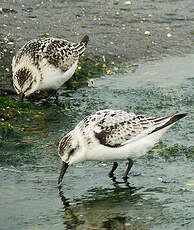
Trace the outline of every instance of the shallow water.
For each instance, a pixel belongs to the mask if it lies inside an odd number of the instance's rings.
[[[182,57],[168,57],[158,61],[141,64],[131,69],[125,74],[110,76],[105,76],[99,79],[95,79],[85,88],[69,91],[67,98],[65,91],[61,90],[61,95],[60,99],[66,106],[60,108],[53,105],[46,107],[46,113],[38,118],[25,124],[27,130],[24,134],[26,140],[32,143],[32,147],[25,150],[39,157],[37,162],[14,167],[6,166],[0,168],[0,216],[1,230],[12,229],[125,229],[194,229],[194,167],[193,144],[194,134],[193,130],[194,108],[194,97],[193,93],[194,85],[194,68],[192,64],[194,60],[194,54]],[[62,189],[58,190],[57,185],[57,179],[61,166],[61,162],[57,154],[57,144],[63,134],[72,129],[78,121],[91,112],[106,108],[121,109],[149,115],[156,115],[169,114],[177,112],[188,112],[189,115],[174,126],[164,136],[161,143],[149,154],[136,160],[129,177],[129,185],[121,184],[114,186],[107,174],[111,167],[111,162],[87,162],[71,166],[64,177]],[[121,162],[115,174],[119,182],[126,167],[126,162]],[[41,107],[41,103],[36,106]]]

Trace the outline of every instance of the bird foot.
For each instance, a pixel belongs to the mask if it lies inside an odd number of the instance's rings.
[[[111,178],[115,177],[113,176],[115,175],[111,172],[107,175]]]
[[[127,183],[127,179],[123,181],[117,181],[115,176],[111,176],[113,177],[110,176],[111,180],[113,181],[114,186],[118,186],[120,184],[124,184],[128,187],[130,187],[128,181]]]
[[[121,179],[123,179],[125,183],[129,183],[127,181],[129,177],[125,176]]]

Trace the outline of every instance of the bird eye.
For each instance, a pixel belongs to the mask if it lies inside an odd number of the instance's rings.
[[[69,155],[72,155],[75,151],[74,147],[69,153]]]

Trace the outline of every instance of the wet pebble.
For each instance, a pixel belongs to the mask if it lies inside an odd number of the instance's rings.
[[[148,36],[152,35],[151,34],[150,31],[145,31],[144,34]]]
[[[132,4],[131,1],[127,1],[123,3],[125,4],[123,5],[128,6]]]

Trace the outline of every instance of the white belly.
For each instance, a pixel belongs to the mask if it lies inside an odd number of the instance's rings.
[[[76,70],[78,61],[77,61],[65,72],[61,71],[61,69],[57,68],[52,65],[48,65],[43,67],[42,70],[42,79],[39,86],[38,90],[43,89],[57,89],[60,87],[67,81],[71,78],[75,71]]]

